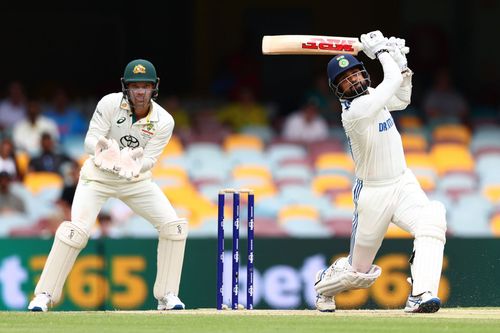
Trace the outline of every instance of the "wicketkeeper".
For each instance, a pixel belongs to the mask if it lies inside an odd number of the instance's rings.
[[[319,311],[335,311],[334,295],[346,290],[370,287],[381,274],[381,268],[372,264],[391,221],[415,237],[413,253],[410,260],[412,289],[405,308],[405,312],[437,312],[441,304],[437,295],[441,273],[446,230],[445,207],[439,202],[429,200],[411,170],[407,167],[401,138],[390,112],[404,109],[410,104],[412,71],[408,68],[405,54],[408,50],[403,39],[395,38],[386,39],[379,30],[360,36],[364,51],[369,58],[380,60],[385,78],[376,88],[370,88],[370,77],[363,64],[351,55],[336,55],[328,64],[327,70],[331,89],[340,100],[342,107],[342,121],[355,165],[356,181],[353,188],[354,212],[349,256],[338,260],[326,270],[319,271],[316,277],[315,289],[318,295],[316,305]]]
[[[35,290],[35,296],[27,308],[32,311],[47,311],[50,305],[59,301],[65,281],[80,251],[86,246],[90,232],[101,208],[110,197],[118,198],[128,205],[134,212],[148,220],[158,231],[159,237],[157,253],[157,273],[154,288],[154,295],[158,302],[158,310],[184,309],[185,306],[178,297],[188,226],[186,219],[178,217],[172,206],[161,190],[151,179],[151,170],[170,139],[174,128],[174,121],[171,115],[153,100],[158,96],[158,89],[160,80],[152,63],[146,60],[138,59],[130,62],[125,68],[122,80],[122,92],[106,95],[99,102],[91,120],[85,140],[85,150],[90,156],[85,162],[82,168],[71,211],[71,221],[62,222],[55,235],[55,239],[39,281]]]

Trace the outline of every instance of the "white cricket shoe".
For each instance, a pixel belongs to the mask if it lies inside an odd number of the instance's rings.
[[[336,308],[334,297],[330,296],[325,296],[317,293],[316,302],[315,304],[318,311],[323,312],[334,312]],[[316,275],[316,283],[320,281],[324,277],[325,273],[327,270],[325,269],[323,270],[319,270]]]
[[[316,300],[316,308],[321,312],[335,312],[336,308],[334,297],[330,296],[331,297],[320,295],[322,294],[318,294]]]
[[[33,300],[29,303],[28,308],[29,311],[38,312],[47,312],[48,310],[49,305],[53,304],[52,303],[51,297],[47,294],[46,293],[42,293],[37,295],[36,295]]]
[[[177,296],[172,293],[168,293],[166,296],[158,301],[158,305],[157,309],[160,310],[183,310],[185,309],[185,305]]]
[[[433,296],[431,292],[428,291],[416,296],[409,295],[404,311],[410,313],[432,313],[436,312],[440,309],[441,303],[440,298]]]

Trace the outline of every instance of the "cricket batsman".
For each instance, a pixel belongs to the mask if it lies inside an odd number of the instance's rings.
[[[337,55],[329,61],[327,68],[330,88],[339,99],[342,106],[342,121],[355,165],[356,180],[353,189],[354,212],[349,256],[338,260],[328,268],[317,272],[315,286],[317,294],[317,310],[331,312],[335,310],[334,296],[346,290],[370,287],[381,274],[381,268],[372,264],[391,221],[414,236],[413,254],[410,259],[412,288],[405,307],[405,312],[433,313],[439,310],[441,302],[437,296],[442,267],[446,228],[445,207],[439,202],[429,200],[412,172],[406,165],[402,141],[390,112],[404,109],[410,104],[412,71],[408,68],[406,57],[402,50],[407,50],[404,40],[392,37],[388,39],[378,30],[360,36],[364,51],[369,58],[380,60],[385,78],[376,88],[370,88],[370,77],[361,61],[350,55]]]
[[[34,293],[36,297],[29,303],[28,310],[33,311],[47,311],[49,306],[59,301],[65,281],[80,251],[86,246],[90,231],[94,224],[101,208],[110,196],[118,198],[128,205],[134,212],[148,220],[158,231],[159,238],[157,252],[157,272],[154,288],[154,295],[158,302],[158,310],[174,310],[186,308],[178,296],[188,225],[186,219],[178,217],[171,204],[160,189],[151,179],[151,170],[170,139],[174,128],[174,121],[171,115],[153,100],[158,96],[159,79],[152,63],[142,59],[136,59],[126,65],[122,80],[122,92],[108,94],[99,101],[89,125],[85,140],[85,149],[89,156],[82,167],[71,211],[71,221],[62,222],[56,232],[53,245]]]

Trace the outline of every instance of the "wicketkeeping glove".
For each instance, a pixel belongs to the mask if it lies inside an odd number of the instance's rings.
[[[117,142],[113,139],[108,139],[102,136],[98,140],[95,150],[94,159],[94,164],[98,167],[103,170],[114,172],[115,167],[120,158],[120,150]]]
[[[139,174],[143,164],[143,148],[141,147],[133,149],[127,147],[121,150],[120,156],[119,163],[117,167],[119,176],[128,180],[130,180],[134,177],[137,177]]]
[[[374,60],[382,50],[388,49],[387,45],[388,39],[378,30],[371,32],[367,34],[363,34],[360,36],[360,40],[363,46],[363,50],[368,57]]]

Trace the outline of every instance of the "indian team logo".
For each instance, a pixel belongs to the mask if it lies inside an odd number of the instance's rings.
[[[340,59],[338,63],[341,68],[344,68],[348,66],[349,65],[349,61],[347,59],[343,58],[341,59]]]
[[[146,73],[146,69],[143,65],[139,64],[134,67],[133,72],[135,74],[144,74]]]

